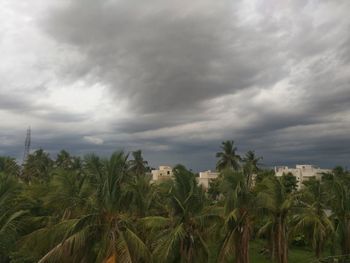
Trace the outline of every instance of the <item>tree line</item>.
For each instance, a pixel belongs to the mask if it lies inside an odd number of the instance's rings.
[[[11,157],[0,157],[0,262],[30,263],[59,262],[99,263],[132,262],[179,262],[183,263],[198,262],[229,262],[246,263],[250,262],[249,246],[256,238],[264,241],[261,251],[273,262],[287,263],[292,242],[299,242],[313,250],[316,259],[321,258],[326,248],[333,255],[341,254],[345,263],[350,252],[350,172],[340,167],[335,168],[332,173],[322,174],[322,180],[309,180],[300,191],[296,189],[296,179],[291,174],[276,178],[274,171],[262,168],[260,164],[261,159],[251,150],[243,156],[238,155],[233,141],[224,141],[217,155],[217,169],[220,173],[219,177],[211,181],[208,189],[203,189],[197,182],[197,175],[182,165],[173,168],[174,179],[151,183],[150,169],[140,150],[128,154],[122,151],[115,152],[107,159],[91,153],[83,158],[71,155],[63,149],[54,160],[42,148],[30,154],[22,167]]]

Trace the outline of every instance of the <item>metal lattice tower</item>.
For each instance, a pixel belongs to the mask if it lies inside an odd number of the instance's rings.
[[[28,156],[30,151],[31,141],[31,127],[29,126],[26,133],[25,145],[23,157],[23,163],[25,162]]]

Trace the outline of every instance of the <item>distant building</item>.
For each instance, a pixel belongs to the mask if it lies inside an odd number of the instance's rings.
[[[214,179],[218,177],[219,173],[210,171],[211,170],[206,170],[208,171],[201,172],[199,173],[199,177],[197,178],[198,182],[198,184],[203,186],[206,189],[208,189],[209,185],[209,182]]]
[[[283,175],[283,174],[287,174],[290,173],[296,177],[297,181],[297,187],[299,191],[303,186],[303,182],[310,180],[311,178],[315,178],[316,180],[320,180],[322,176],[322,173],[327,173],[332,171],[328,169],[322,169],[314,166],[312,165],[304,164],[302,165],[298,165],[297,164],[295,168],[290,168],[286,166],[275,167],[275,175],[279,177]]]
[[[173,171],[172,167],[168,166],[159,166],[159,169],[157,170],[152,170],[152,179],[153,181],[157,181],[171,179],[173,176]]]

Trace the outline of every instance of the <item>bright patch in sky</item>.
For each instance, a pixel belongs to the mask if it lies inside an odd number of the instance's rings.
[[[91,136],[84,136],[83,139],[88,142],[92,144],[101,145],[104,143],[103,139],[97,137]]]
[[[92,87],[82,81],[79,81],[68,86],[49,89],[48,94],[47,103],[62,109],[69,109],[73,113],[92,113],[98,109],[103,108],[107,101],[108,95],[105,90],[104,86],[100,84],[94,84]]]

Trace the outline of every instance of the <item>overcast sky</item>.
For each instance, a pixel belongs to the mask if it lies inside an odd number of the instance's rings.
[[[80,156],[92,151],[106,156],[118,148],[127,151],[141,149],[151,165],[182,163],[195,170],[215,168],[215,154],[223,140],[232,139],[237,143],[239,154],[251,149],[264,158],[264,165],[309,163],[325,167],[339,165],[350,166],[350,1],[332,0],[317,1],[297,0],[190,0],[50,0],[0,0],[0,155],[22,156],[26,129],[32,126],[32,149],[43,148],[55,156],[58,150],[65,149]]]

